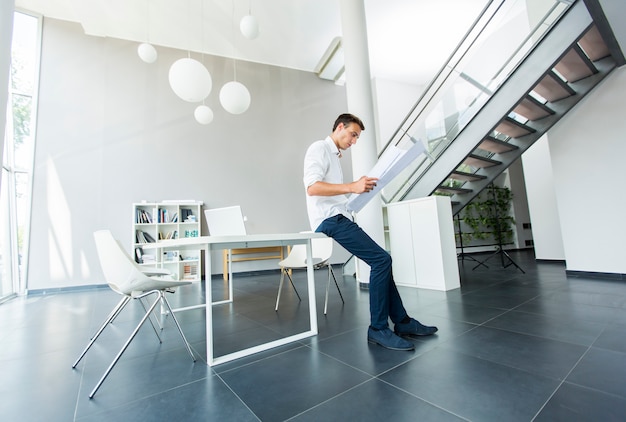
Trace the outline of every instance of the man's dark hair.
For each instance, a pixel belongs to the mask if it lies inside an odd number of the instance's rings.
[[[351,123],[355,123],[359,126],[361,130],[365,130],[365,128],[363,122],[356,116],[352,114],[346,113],[344,114],[339,115],[334,124],[333,127],[332,131],[333,131],[337,128],[340,123],[343,123],[345,127],[346,126]]]

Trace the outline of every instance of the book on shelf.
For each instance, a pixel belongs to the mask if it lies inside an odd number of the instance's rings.
[[[141,247],[136,247],[135,250],[135,261],[140,264],[144,263],[143,258],[143,251]]]
[[[137,243],[154,243],[155,239],[148,233],[137,229],[136,234],[136,239]]]
[[[156,256],[153,254],[148,254],[144,253],[142,256],[142,263],[145,264],[155,264],[156,262]]]
[[[190,209],[185,208],[181,208],[180,213],[181,211],[181,221],[186,222],[188,222],[189,221],[191,216],[193,216],[193,211]],[[194,220],[195,222],[195,217]]]
[[[178,238],[178,232],[177,230],[173,230],[166,233],[165,234],[160,232],[159,233],[158,238],[159,236],[159,240],[163,240],[176,239]]]
[[[141,209],[137,208],[139,209],[136,209],[136,223],[141,224],[151,224],[152,222],[152,218],[151,213],[145,210]]]
[[[180,259],[178,251],[167,251],[163,252],[163,260],[167,262],[176,262],[180,260]]]
[[[168,218],[168,213],[167,209],[159,209],[159,215],[158,222],[161,223],[166,223]]]
[[[183,279],[196,279],[198,274],[198,265],[194,264],[185,264],[183,268]]]

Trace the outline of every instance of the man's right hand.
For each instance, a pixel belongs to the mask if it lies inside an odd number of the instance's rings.
[[[369,192],[375,188],[378,178],[368,177],[363,175],[361,178],[351,184],[353,189],[352,192],[358,194],[365,193]]]

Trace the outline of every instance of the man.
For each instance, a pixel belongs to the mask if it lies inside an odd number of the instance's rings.
[[[415,345],[401,337],[433,335],[438,328],[423,325],[415,319],[409,317],[404,307],[393,279],[391,256],[372,239],[354,222],[346,207],[349,193],[366,194],[376,186],[377,179],[364,176],[351,183],[344,183],[339,160],[343,152],[356,143],[365,125],[359,118],[351,114],[341,114],[335,121],[331,134],[323,140],[316,141],[308,148],[304,161],[304,183],[306,191],[307,207],[311,228],[317,232],[321,232],[334,239],[347,250],[366,263],[371,267],[369,287],[371,323],[368,329],[368,341],[393,350],[413,350]],[[394,333],[389,327],[388,318],[394,323]]]

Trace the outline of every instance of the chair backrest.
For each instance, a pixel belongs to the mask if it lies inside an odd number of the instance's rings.
[[[326,264],[326,263],[330,258],[332,254],[333,244],[333,239],[329,236],[324,238],[312,238],[312,254],[314,265],[318,267]],[[291,268],[300,267],[306,267],[306,245],[300,244],[292,246],[286,261]],[[304,233],[311,233],[309,232],[301,232]]]
[[[151,280],[142,273],[140,268],[134,261],[125,251],[121,245],[113,236],[109,230],[100,230],[93,233],[98,255],[102,270],[108,285],[113,290],[122,294],[129,294],[133,291],[141,290],[140,286]]]
[[[324,262],[330,259],[333,249],[333,239],[330,237],[323,238],[312,238],[312,253],[313,257],[321,259]]]
[[[247,235],[241,208],[239,205],[236,206],[208,209],[204,211],[205,218],[210,236],[235,235]]]

